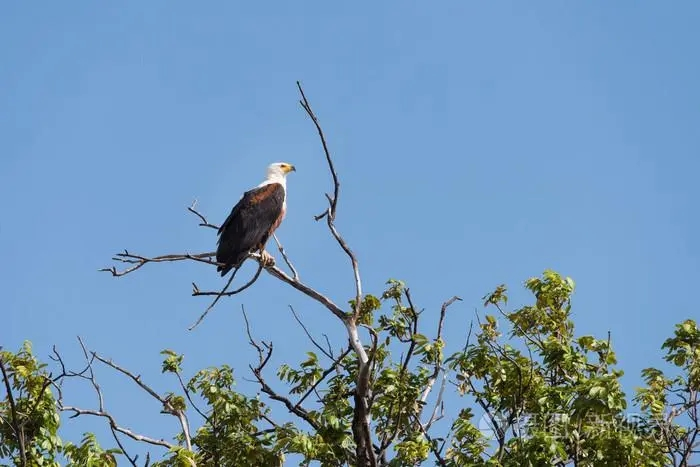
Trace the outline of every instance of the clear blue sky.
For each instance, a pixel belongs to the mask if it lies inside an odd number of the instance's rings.
[[[700,68],[697,62],[700,6],[693,2],[427,2],[206,3],[156,0],[149,2],[4,3],[0,9],[0,284],[3,314],[0,344],[14,350],[27,338],[44,360],[54,343],[76,367],[81,360],[75,335],[82,335],[89,346],[143,375],[162,393],[176,386],[159,375],[162,348],[186,353],[186,371],[229,362],[239,378],[248,377],[247,364],[253,356],[245,341],[239,305],[247,306],[256,336],[276,342],[275,364],[300,361],[308,344],[286,307],[292,303],[317,335],[325,331],[342,343],[342,326],[310,300],[265,276],[244,295],[223,302],[194,333],[186,330],[208,302],[190,296],[190,281],[210,290],[222,283],[212,269],[199,265],[157,265],[118,280],[98,271],[121,248],[145,254],[213,250],[215,237],[184,210],[195,197],[212,222],[221,222],[243,191],[259,182],[269,161],[294,162],[298,170],[289,180],[289,212],[278,233],[305,280],[341,303],[352,295],[351,273],[341,252],[312,216],[322,210],[330,181],[314,129],[298,105],[295,80],[301,80],[325,128],[343,184],[337,224],[359,256],[366,292],[379,293],[389,277],[406,279],[429,320],[444,299],[456,293],[465,299],[451,310],[446,335],[458,347],[481,297],[503,281],[511,287],[513,307],[524,303],[521,281],[550,267],[577,280],[573,314],[579,332],[604,337],[610,329],[630,394],[645,366],[661,364],[660,345],[680,320],[698,316],[694,296],[699,270],[698,176],[700,147]],[[99,372],[108,405],[125,425],[148,434],[168,437],[177,427],[154,403],[111,372]],[[104,423],[72,420],[65,433],[70,437]],[[71,387],[72,403],[92,404],[87,386]]]

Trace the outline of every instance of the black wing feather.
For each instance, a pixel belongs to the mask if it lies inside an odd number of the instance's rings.
[[[220,228],[218,234],[217,262],[226,264],[217,268],[223,276],[234,267],[239,267],[250,251],[266,243],[271,229],[280,216],[285,196],[284,189],[280,184],[274,183],[247,191],[236,205]]]

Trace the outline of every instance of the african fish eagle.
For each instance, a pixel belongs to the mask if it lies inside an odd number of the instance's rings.
[[[281,223],[286,213],[286,175],[296,170],[294,166],[288,163],[278,162],[268,165],[266,179],[256,187],[244,193],[218,231],[219,238],[217,244],[216,261],[221,264],[217,268],[222,277],[232,269],[238,269],[251,252],[258,251],[263,254],[266,242]]]

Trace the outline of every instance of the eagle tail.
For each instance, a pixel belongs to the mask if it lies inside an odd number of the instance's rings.
[[[220,272],[221,276],[225,276],[229,271],[234,270],[234,273],[242,266],[243,262],[247,257],[247,253],[242,253],[238,252],[232,255],[230,254],[224,255],[217,255],[217,262],[221,263],[217,267],[217,271]]]
[[[228,264],[224,266],[217,266],[217,271],[220,272],[220,273],[222,277],[226,275],[230,270],[234,268],[234,265],[228,265]]]

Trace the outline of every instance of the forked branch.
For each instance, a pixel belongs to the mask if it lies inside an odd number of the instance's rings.
[[[191,451],[192,447],[191,437],[188,420],[183,410],[174,407],[168,398],[160,395],[143,381],[141,377],[92,351],[89,351],[80,338],[78,338],[87,363],[86,368],[79,372],[68,372],[65,377],[77,377],[89,380],[95,391],[98,401],[98,409],[86,409],[64,404],[62,394],[59,387],[59,396],[57,402],[61,411],[72,412],[71,418],[86,415],[101,417],[107,419],[114,436],[118,441],[117,433],[123,434],[134,440],[174,450],[176,446],[162,439],[153,438],[135,432],[118,424],[114,416],[106,410],[102,391],[95,377],[93,366],[95,359],[107,366],[128,377],[138,385],[141,389],[159,402],[162,407],[162,412],[173,416],[178,419],[185,441],[186,448]],[[62,358],[54,348],[54,353],[62,368],[65,368]],[[136,460],[125,453],[133,465]]]

